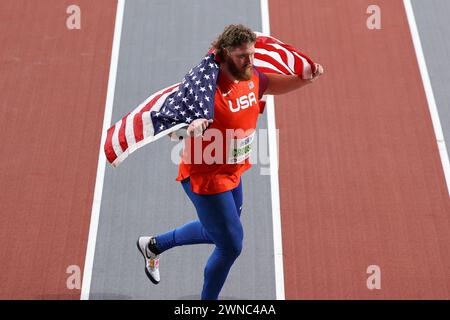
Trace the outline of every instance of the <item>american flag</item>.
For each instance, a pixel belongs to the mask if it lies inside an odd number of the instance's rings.
[[[210,51],[197,66],[193,68],[186,74],[181,82],[165,88],[155,93],[149,97],[134,110],[126,115],[108,130],[104,148],[106,158],[113,167],[117,167],[131,153],[143,146],[173,132],[186,127],[194,120],[199,118],[214,119],[214,99],[219,70],[219,65],[214,59],[214,52]],[[254,64],[260,72],[290,75],[296,75],[305,79],[311,79],[315,69],[315,65],[311,59],[293,47],[274,38],[257,32],[256,48]],[[262,99],[260,109],[264,109],[265,99]]]

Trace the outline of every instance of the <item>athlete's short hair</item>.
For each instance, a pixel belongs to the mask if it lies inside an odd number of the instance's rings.
[[[256,34],[249,28],[241,24],[233,25],[235,24],[231,24],[226,26],[224,30],[212,44],[212,46],[215,50],[218,57],[222,60],[224,59],[224,48],[232,49],[240,46],[247,43],[256,43]]]

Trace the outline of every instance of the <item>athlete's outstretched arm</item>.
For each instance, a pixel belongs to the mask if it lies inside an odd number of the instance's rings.
[[[317,68],[316,67],[316,72],[311,80],[305,80],[297,76],[293,75],[288,76],[288,75],[271,74],[267,73],[265,74],[268,79],[268,84],[267,88],[263,94],[276,95],[284,94],[289,92],[300,88],[312,83],[314,81],[324,72],[323,68],[320,64],[316,64]]]

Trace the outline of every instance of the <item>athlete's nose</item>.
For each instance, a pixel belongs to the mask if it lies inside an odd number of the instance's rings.
[[[244,64],[246,68],[249,64],[250,66],[252,62],[251,57],[250,55],[246,56],[245,59]]]

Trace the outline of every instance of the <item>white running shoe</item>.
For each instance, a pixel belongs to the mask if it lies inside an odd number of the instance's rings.
[[[159,263],[159,255],[154,254],[153,252],[149,250],[148,246],[149,242],[152,237],[139,237],[137,242],[137,246],[139,250],[144,257],[145,263],[145,272],[147,276],[154,284],[158,284],[160,282]]]

